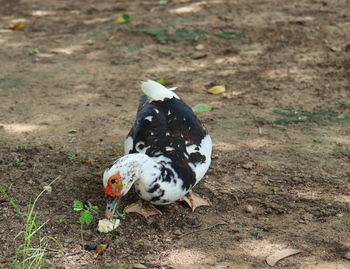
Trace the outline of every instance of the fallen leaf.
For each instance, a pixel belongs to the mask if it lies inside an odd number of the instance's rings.
[[[123,15],[119,15],[116,19],[115,21],[118,23],[122,24],[125,23],[129,22],[131,18],[128,14],[121,14]]]
[[[164,86],[167,85],[167,82],[162,78],[158,79],[155,81],[157,82]]]
[[[91,164],[89,165],[93,164],[93,160],[89,159],[83,161],[87,164]]]
[[[72,129],[68,130],[68,133],[73,134],[79,132],[75,129]]]
[[[214,94],[218,94],[222,93],[226,91],[225,86],[221,85],[217,86],[215,86],[209,89],[208,92],[209,93]]]
[[[24,23],[20,22],[18,23],[17,23],[10,27],[11,30],[15,30],[20,31],[18,30],[23,30],[26,26]]]
[[[97,254],[101,254],[107,249],[108,245],[109,244],[100,244],[96,247],[95,251]]]
[[[193,107],[192,108],[193,111],[196,112],[206,112],[211,111],[211,106],[204,104],[198,104]]]
[[[6,266],[8,263],[7,261],[1,261],[0,263],[0,267]]]
[[[268,265],[273,266],[275,266],[276,263],[285,258],[302,252],[301,250],[295,249],[285,249],[283,250],[279,250],[272,254],[266,257],[266,261]]]
[[[40,50],[37,48],[33,49],[28,51],[28,55],[34,55],[40,53]]]

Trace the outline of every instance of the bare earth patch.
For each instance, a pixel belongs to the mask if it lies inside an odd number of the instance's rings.
[[[44,196],[38,203],[37,211],[41,222],[48,221],[41,232],[54,237],[65,247],[66,255],[48,255],[52,268],[118,268],[123,266],[157,268],[269,268],[264,259],[276,251],[289,248],[303,250],[300,254],[279,261],[274,268],[335,268],[342,269],[349,268],[350,234],[350,86],[350,6],[348,1],[249,1],[238,0],[206,1],[174,0],[163,6],[157,1],[118,1],[112,0],[86,1],[2,0],[0,8],[0,183],[20,207],[25,209],[43,188],[60,174],[61,178],[52,186],[52,193]],[[208,198],[214,206],[200,208],[193,213],[185,204],[179,203],[159,208],[164,215],[145,218],[129,213],[115,232],[104,234],[97,233],[97,221],[103,217],[105,203],[102,193],[102,174],[105,168],[123,154],[123,141],[133,122],[138,101],[140,80],[164,78],[190,106],[202,103],[213,106],[213,111],[197,113],[213,137],[214,148],[212,165],[204,180],[196,188],[196,192]],[[0,195],[0,268],[9,268],[21,239],[13,239],[23,228],[23,224],[9,202]],[[74,200],[89,201],[101,209],[91,225],[85,227],[85,242],[102,242],[110,246],[102,255],[84,251],[80,245],[80,224],[72,206]],[[225,85],[228,95],[210,95],[205,91],[215,85]],[[131,22],[117,24],[114,19],[121,14],[130,14]],[[122,202],[122,206],[138,199],[132,190]],[[25,29],[15,29],[17,23],[24,23]],[[202,230],[221,222],[226,224]]]

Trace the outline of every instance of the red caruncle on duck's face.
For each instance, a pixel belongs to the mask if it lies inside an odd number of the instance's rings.
[[[118,196],[122,196],[121,192],[123,188],[123,185],[122,180],[120,176],[120,174],[119,172],[109,177],[106,188],[105,186],[104,188],[105,196],[110,196],[114,197]]]

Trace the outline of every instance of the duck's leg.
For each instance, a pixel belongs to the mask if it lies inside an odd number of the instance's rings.
[[[162,215],[161,211],[160,211],[152,205],[149,203],[139,200],[138,202],[131,204],[125,207],[124,212],[125,213],[129,213],[134,212],[132,213],[137,213],[145,217],[149,217],[150,216],[159,214]]]
[[[212,206],[212,204],[207,200],[196,194],[191,191],[189,191],[187,195],[180,199],[180,201],[184,201],[191,207],[192,211],[193,212],[197,207],[202,206]]]

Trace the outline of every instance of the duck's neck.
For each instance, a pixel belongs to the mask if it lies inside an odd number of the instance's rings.
[[[156,178],[158,178],[161,172],[160,169],[160,165],[158,164],[148,156],[144,154],[140,153],[133,153],[125,156],[121,158],[115,162],[111,169],[119,172],[121,177],[123,181],[123,194],[125,195],[130,189],[133,184],[137,181],[139,185],[144,185],[146,189]]]

